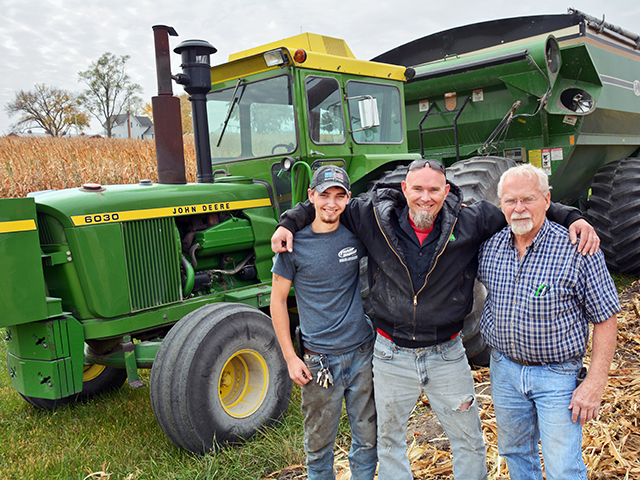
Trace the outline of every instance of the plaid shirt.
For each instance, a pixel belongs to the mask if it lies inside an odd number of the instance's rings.
[[[568,230],[546,219],[544,223],[520,262],[509,226],[505,228],[484,243],[480,251],[479,260],[478,279],[487,287],[489,293],[482,312],[481,331],[486,343],[511,358],[532,362],[555,363],[584,355],[589,334],[589,323],[599,323],[605,321],[621,309],[616,290],[600,250],[594,256],[583,256],[577,252],[577,246],[570,243]]]

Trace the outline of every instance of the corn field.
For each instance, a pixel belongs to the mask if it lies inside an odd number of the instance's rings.
[[[0,175],[0,198],[24,197],[30,192],[78,187],[85,183],[99,183],[104,185],[137,183],[144,178],[157,182],[157,171],[154,141],[134,139],[78,138],[57,138],[45,137],[27,138],[11,136],[0,137],[0,164],[2,168]],[[194,183],[196,176],[196,166],[193,136],[184,136],[184,146],[187,180]]]

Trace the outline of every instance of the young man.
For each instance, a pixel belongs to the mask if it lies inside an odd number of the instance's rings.
[[[370,198],[356,198],[348,204],[341,221],[359,236],[368,250],[370,296],[373,323],[378,333],[374,350],[374,383],[378,428],[379,480],[409,480],[413,479],[406,451],[406,431],[408,419],[421,393],[425,393],[451,444],[455,480],[485,480],[487,476],[485,450],[472,376],[459,333],[473,303],[473,289],[480,245],[507,224],[500,209],[488,202],[481,201],[467,207],[462,207],[462,193],[458,187],[446,181],[444,165],[436,161],[420,159],[410,165],[401,191],[385,188],[375,190]],[[272,248],[277,252],[292,248],[290,234],[308,223],[314,212],[308,205],[300,204],[282,215],[281,225],[272,238]],[[555,205],[551,212],[555,220],[568,226],[577,220],[574,230],[581,232],[580,247],[585,254],[598,248],[599,240],[592,229],[573,208]]]
[[[374,334],[371,324],[363,311],[359,278],[359,260],[366,252],[360,240],[340,223],[340,217],[350,199],[350,183],[346,171],[330,164],[319,168],[313,176],[308,196],[315,210],[315,221],[295,234],[296,251],[277,254],[274,262],[271,301],[271,314],[274,326],[291,378],[302,387],[302,411],[305,417],[304,432],[308,476],[310,480],[335,478],[333,448],[338,429],[344,397],[352,435],[352,443],[349,455],[351,478],[355,480],[373,480],[376,469],[376,418],[372,378],[372,357]],[[291,340],[287,301],[292,283],[295,289],[304,348],[304,361],[297,356]]]
[[[501,208],[509,225],[483,244],[479,257],[478,278],[488,289],[481,322],[483,338],[493,349],[490,368],[492,392],[498,430],[498,452],[506,458],[511,480],[543,480],[537,444],[541,440],[547,480],[586,479],[587,470],[582,460],[582,425],[597,416],[616,343],[616,314],[620,309],[616,290],[600,250],[594,256],[582,256],[572,244],[567,229],[545,218],[550,204],[548,176],[541,170],[525,163],[504,173],[498,186]],[[589,322],[594,324],[591,364],[585,380],[576,386],[589,335]]]

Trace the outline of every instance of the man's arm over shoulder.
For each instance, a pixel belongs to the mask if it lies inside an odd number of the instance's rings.
[[[578,252],[585,256],[587,254],[592,255],[598,250],[600,244],[600,240],[594,228],[585,220],[580,211],[576,208],[552,202],[547,212],[547,218],[563,226],[569,230],[571,243],[575,244],[579,237]]]
[[[588,254],[593,255],[599,247],[600,240],[596,233],[594,228],[586,221],[578,209],[560,204],[552,202],[547,212],[547,218],[551,221],[558,223],[568,229],[570,234],[571,243],[575,244],[579,234],[580,240],[578,247],[578,251],[584,255]],[[507,223],[503,213],[499,208],[487,201],[483,200],[474,204],[470,207],[462,207],[465,208],[473,208],[479,220],[478,231],[484,241],[505,227]]]
[[[284,212],[281,216],[280,221],[271,239],[271,248],[274,253],[293,252],[293,234],[297,232],[313,222],[315,218],[315,210],[311,202],[308,200],[303,203],[299,203],[295,207]]]
[[[315,210],[311,202],[308,200],[303,203],[299,203],[293,208],[284,212],[281,216],[280,221],[274,234],[271,239],[272,250],[276,253],[288,251],[293,251],[293,234],[312,223],[315,218]],[[354,234],[358,235],[359,229],[366,228],[362,221],[363,217],[368,209],[372,212],[373,204],[371,200],[359,197],[350,199],[344,211],[340,217],[340,222],[348,228]]]
[[[485,241],[508,225],[500,208],[485,200],[481,200],[469,206],[462,206],[460,215],[471,216],[476,219],[476,227],[480,241]]]
[[[294,233],[302,229],[306,226],[312,223],[315,218],[315,210],[312,203],[307,199],[304,203],[299,203],[292,208],[282,213],[278,227],[282,226],[291,232]]]
[[[579,209],[569,206],[564,205],[559,203],[551,202],[547,213],[547,217],[549,220],[559,224],[567,228],[576,221],[584,218]]]

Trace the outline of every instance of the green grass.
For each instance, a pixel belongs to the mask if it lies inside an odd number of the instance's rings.
[[[619,294],[631,285],[635,281],[639,278],[638,277],[624,274],[617,272],[611,272],[612,277],[616,286],[618,293]]]
[[[299,388],[295,388],[291,403],[283,422],[255,436],[242,446],[227,448],[214,455],[199,456],[185,451],[173,445],[164,434],[156,422],[151,408],[148,386],[135,390],[125,385],[118,392],[95,399],[87,403],[61,407],[54,412],[41,411],[27,404],[12,387],[7,371],[3,368],[0,379],[0,477],[4,480],[53,479],[67,480],[84,479],[91,473],[97,473],[91,479],[164,479],[224,479],[235,480],[258,479],[287,466],[304,463],[302,418],[299,407]],[[0,358],[6,359],[6,341],[0,340]],[[148,383],[148,372],[143,372],[143,379]],[[4,340],[4,329],[0,329],[0,335]],[[98,475],[102,471],[108,475]]]
[[[13,388],[5,368],[0,373],[0,480],[28,480],[32,479],[79,480],[87,479],[112,480],[144,480],[151,479],[174,480],[238,480],[259,479],[288,466],[304,464],[303,435],[303,418],[300,412],[300,388],[295,385],[290,405],[283,421],[261,433],[255,435],[245,444],[224,449],[217,453],[203,456],[192,454],[173,445],[157,424],[151,406],[148,387],[133,389],[126,384],[117,392],[99,397],[87,403],[60,407],[53,412],[39,410],[26,403]],[[337,444],[347,449],[350,442],[349,429],[344,410]],[[6,359],[7,351],[4,329],[0,328],[0,358]],[[141,377],[148,384],[150,371],[141,371]]]

